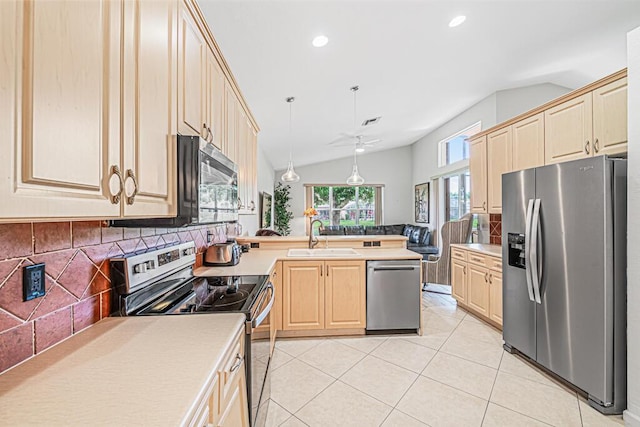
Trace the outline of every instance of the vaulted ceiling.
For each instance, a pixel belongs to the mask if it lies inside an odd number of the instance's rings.
[[[329,146],[341,133],[353,131],[353,95],[348,88],[359,84],[357,122],[381,115],[381,122],[359,130],[370,138],[382,139],[368,150],[379,150],[410,144],[491,93],[500,90],[546,82],[577,88],[626,66],[626,32],[640,25],[640,0],[470,1],[439,0],[333,1],[280,0],[243,1],[198,0],[200,5],[221,48],[261,129],[258,142],[276,170],[286,168],[290,141],[293,146],[294,165],[303,165],[347,156],[352,153],[353,145]],[[325,47],[315,49],[310,42],[318,34],[325,34],[330,40]],[[289,107],[284,99],[289,96],[297,97],[293,105],[293,131],[289,133]],[[450,29],[448,24],[456,15],[466,15],[466,22]]]

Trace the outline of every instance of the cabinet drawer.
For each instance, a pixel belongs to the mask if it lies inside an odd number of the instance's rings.
[[[219,373],[220,393],[220,397],[221,407],[224,407],[223,402],[226,402],[229,396],[229,392],[233,390],[234,382],[239,372],[245,369],[244,350],[244,339],[245,335],[242,332],[237,338],[235,342],[231,347],[222,364],[222,369]]]
[[[452,248],[451,251],[451,256],[453,259],[457,259],[465,261],[467,260],[467,252],[461,249],[456,248]]]
[[[471,263],[478,265],[483,267],[488,266],[487,259],[488,257],[485,256],[481,254],[474,252],[469,252],[468,257],[468,262]]]
[[[502,270],[502,260],[498,258],[491,257],[487,257],[487,267],[493,270],[501,272]]]

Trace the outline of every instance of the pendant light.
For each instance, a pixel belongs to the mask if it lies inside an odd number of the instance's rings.
[[[295,99],[294,97],[288,97],[285,102],[289,103],[289,160],[287,170],[281,177],[281,181],[289,183],[294,182],[298,182],[300,179],[299,175],[295,171],[293,166],[292,155],[292,104]]]
[[[346,183],[352,186],[358,186],[364,184],[364,179],[359,175],[357,163],[357,155],[358,149],[357,144],[354,150],[354,162],[351,176],[348,177]],[[356,129],[356,114],[357,113],[356,106],[356,94],[360,87],[356,85],[350,88],[354,95],[354,134]]]

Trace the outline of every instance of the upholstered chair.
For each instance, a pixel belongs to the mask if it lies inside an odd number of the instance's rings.
[[[428,283],[450,285],[450,244],[468,243],[470,237],[472,226],[473,214],[467,214],[459,220],[446,222],[441,229],[441,239],[440,243],[441,251],[440,255],[430,255],[428,260],[423,261],[422,267],[423,275],[422,279],[423,283],[423,290],[427,290],[426,288]]]

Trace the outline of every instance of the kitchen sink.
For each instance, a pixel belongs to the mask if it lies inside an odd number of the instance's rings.
[[[288,254],[289,257],[331,257],[354,256],[359,256],[360,254],[351,248],[326,248],[324,249],[289,249]]]

